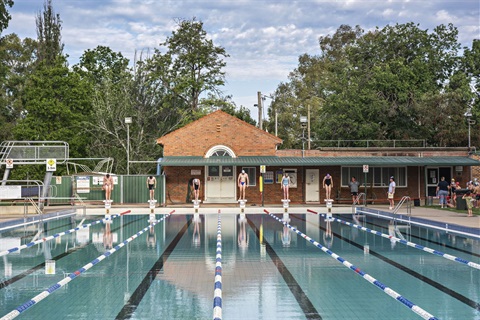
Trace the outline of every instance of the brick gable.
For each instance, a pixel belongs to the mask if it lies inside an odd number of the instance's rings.
[[[165,156],[205,156],[206,152],[213,147],[219,145],[223,145],[233,150],[236,156],[274,156],[276,153],[276,146],[282,142],[281,139],[222,111],[218,110],[164,136],[157,139],[157,143],[163,146]]]

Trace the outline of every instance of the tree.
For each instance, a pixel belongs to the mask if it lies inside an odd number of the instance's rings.
[[[292,112],[299,111],[306,116],[306,108],[310,108],[312,136],[318,141],[334,139],[349,140],[372,139],[376,140],[425,139],[430,146],[447,146],[464,145],[450,129],[461,123],[465,99],[468,94],[468,88],[464,85],[472,78],[468,76],[460,77],[458,73],[460,58],[458,54],[460,46],[457,41],[457,30],[451,25],[441,25],[428,32],[411,23],[383,27],[366,33],[359,27],[341,26],[333,36],[320,37],[319,42],[322,52],[319,56],[302,55],[299,60],[299,66],[290,74],[288,86],[282,85],[278,88],[289,88],[282,100],[288,100]]]
[[[13,134],[12,130],[24,112],[24,103],[23,94],[25,87],[25,81],[32,72],[35,59],[36,42],[29,38],[20,40],[16,34],[12,34],[4,36],[0,40],[0,84],[1,88],[0,99],[0,127],[2,127],[0,134],[0,141],[9,140],[13,140]]]
[[[11,15],[9,14],[7,6],[11,8],[14,4],[14,0],[1,0],[0,3],[0,35],[8,26],[8,24],[11,19]]]
[[[38,44],[37,53],[38,62],[43,62],[48,65],[55,65],[58,56],[62,55],[64,46],[61,40],[61,20],[59,14],[55,14],[52,4],[52,0],[45,0],[44,5],[43,12],[39,12],[36,17],[37,37]]]
[[[194,19],[190,20],[181,20],[177,22],[179,28],[172,32],[172,36],[159,45],[167,49],[164,53],[158,48],[149,63],[154,76],[160,81],[165,90],[175,98],[184,101],[190,112],[194,112],[198,110],[200,102],[199,102],[201,94],[212,92],[216,94],[220,93],[219,87],[224,85],[225,72],[222,70],[226,64],[222,59],[228,56],[224,48],[220,47],[214,45],[212,40],[207,39],[207,34],[203,27],[203,23]]]

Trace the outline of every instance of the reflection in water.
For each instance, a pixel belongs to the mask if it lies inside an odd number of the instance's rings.
[[[325,246],[329,249],[332,247],[333,241],[333,236],[331,226],[331,220],[332,222],[333,218],[328,217],[326,218],[325,219],[326,225],[326,229],[323,235],[323,238]]]
[[[151,222],[149,226],[149,227],[146,240],[147,244],[147,248],[155,248],[156,246],[156,235],[153,222]]]
[[[391,249],[394,249],[396,245],[395,232],[395,228],[394,221],[392,220],[390,220],[388,226],[388,233],[390,237],[391,247]]]
[[[282,221],[285,223],[283,226],[282,237],[282,246],[285,247],[290,247],[291,241],[291,231],[289,227],[286,225],[287,223],[288,225],[291,220],[288,213],[284,213],[283,216]]]
[[[197,213],[195,213],[193,218],[194,228],[192,240],[192,245],[197,248],[200,247],[201,242],[200,231],[201,216]]]
[[[111,232],[111,225],[112,221],[104,221],[105,227],[103,231],[103,244],[105,249],[108,250],[112,249],[113,247],[113,236]]]
[[[246,251],[248,247],[248,242],[249,238],[247,233],[246,230],[246,224],[247,220],[245,214],[243,214],[243,213],[239,215],[238,224],[239,222],[238,241],[238,247],[244,251]]]

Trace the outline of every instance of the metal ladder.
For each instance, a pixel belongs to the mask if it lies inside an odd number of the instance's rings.
[[[398,202],[393,211],[393,214],[397,214],[397,213],[404,203],[406,203],[407,215],[410,216],[411,216],[411,198],[408,196],[403,196],[401,200]]]

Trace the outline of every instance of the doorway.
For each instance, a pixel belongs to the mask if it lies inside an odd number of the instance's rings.
[[[206,169],[205,202],[210,203],[232,203],[236,202],[236,188],[234,176],[235,168],[234,166],[207,166]]]
[[[305,184],[306,182],[305,191],[305,201],[308,202],[319,202],[320,200],[320,194],[319,189],[320,185],[319,182],[319,169],[306,169],[306,179]]]

